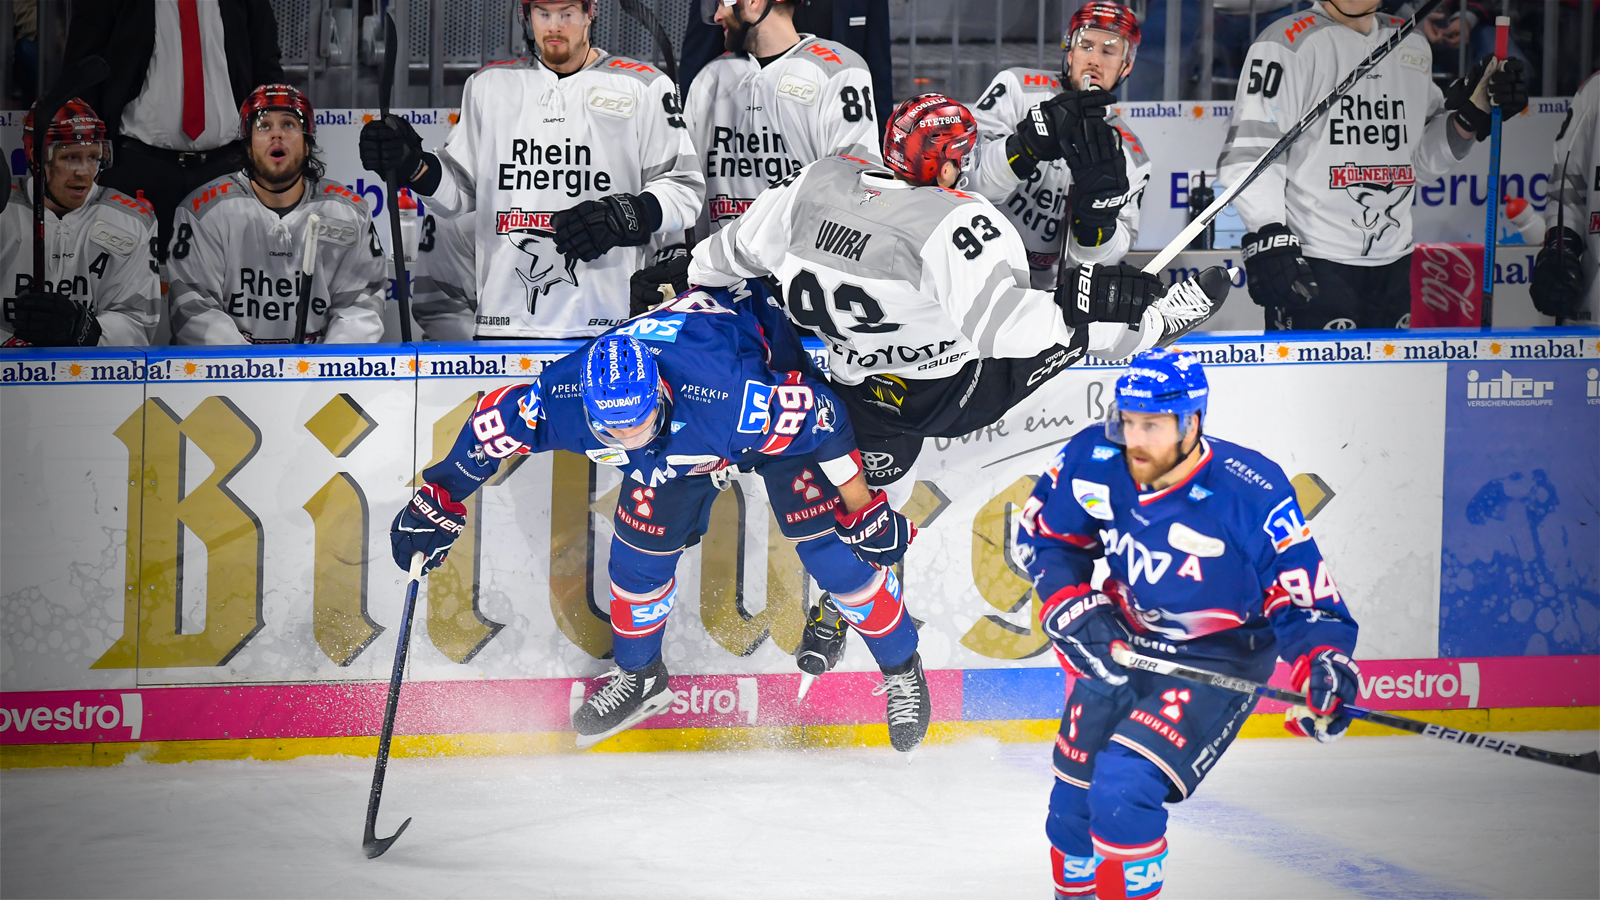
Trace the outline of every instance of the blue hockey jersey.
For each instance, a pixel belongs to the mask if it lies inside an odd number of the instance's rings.
[[[807,364],[794,334],[764,334],[757,311],[765,302],[765,288],[753,283],[724,288],[695,289],[611,331],[632,335],[655,355],[660,376],[672,401],[672,420],[650,445],[627,451],[603,445],[590,431],[582,398],[582,370],[589,344],[545,367],[534,382],[506,386],[483,396],[446,458],[423,472],[426,480],[444,487],[457,501],[471,493],[497,470],[501,458],[561,449],[585,454],[595,462],[622,468],[627,478],[652,487],[673,478],[707,474],[734,464],[753,468],[769,457],[813,454],[822,464],[855,452],[855,437],[839,400]],[[773,371],[772,365],[792,365],[797,369]]]
[[[1095,560],[1103,556],[1111,571],[1102,590],[1117,600],[1139,652],[1265,681],[1279,656],[1291,663],[1325,645],[1353,654],[1358,629],[1306,524],[1289,480],[1278,466],[1259,453],[1217,438],[1202,437],[1202,462],[1184,481],[1158,491],[1142,491],[1128,472],[1120,447],[1107,439],[1100,423],[1081,430],[1062,448],[1024,506],[1018,542],[1040,598],[1047,599],[1063,588],[1090,583]]]

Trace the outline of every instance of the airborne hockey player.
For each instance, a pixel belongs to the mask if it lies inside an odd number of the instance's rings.
[[[1593,323],[1600,314],[1600,201],[1600,77],[1590,76],[1575,94],[1555,144],[1555,162],[1551,178],[1551,200],[1559,205],[1560,216],[1551,211],[1545,213],[1550,226],[1535,263],[1529,294],[1539,312],[1566,324]]]
[[[367,123],[359,138],[362,164],[379,173],[400,172],[400,183],[429,198],[429,207],[450,216],[472,215],[476,238],[477,338],[571,338],[597,335],[627,318],[630,276],[647,260],[648,244],[691,226],[703,202],[704,183],[675,88],[667,76],[648,64],[608,54],[588,43],[595,0],[533,0],[523,5],[539,57],[486,66],[466,80],[458,123],[437,153],[424,152],[418,135],[407,121],[394,115]]]
[[[1344,734],[1352,719],[1345,706],[1358,698],[1358,669],[1352,659],[1359,630],[1297,505],[1295,492],[1281,468],[1256,451],[1205,434],[1209,388],[1199,360],[1191,353],[1160,349],[1137,355],[1117,382],[1106,421],[1085,427],[1063,446],[1023,507],[1017,550],[1043,603],[1039,621],[1073,682],[1053,751],[1054,782],[1046,823],[1056,900],[1155,898],[1163,888],[1166,848],[1167,805],[1189,798],[1234,739],[1256,702],[1255,696],[1121,666],[1111,653],[1119,643],[1144,655],[1194,664],[1265,684],[1280,657],[1291,665],[1290,683],[1309,703],[1286,711],[1288,731],[1329,744]],[[1108,567],[1099,590],[1092,583],[1098,566]]]
[[[0,347],[51,346],[149,346],[159,320],[160,285],[151,249],[156,224],[150,205],[95,183],[99,173],[109,164],[111,149],[104,124],[87,104],[74,97],[59,109],[46,131],[44,174],[46,279],[36,287],[33,282],[34,222],[31,177],[9,190],[0,217],[0,277],[5,294],[0,325]],[[30,165],[33,161],[34,109],[28,110],[23,123],[23,148]]]
[[[892,569],[916,535],[915,527],[866,485],[849,423],[827,385],[817,380],[794,330],[768,307],[766,289],[753,284],[687,293],[547,366],[533,383],[512,385],[487,393],[463,427],[447,458],[422,473],[426,482],[396,519],[391,534],[396,563],[406,569],[414,551],[428,555],[427,568],[437,565],[465,524],[463,501],[509,457],[566,449],[622,471],[624,478],[610,554],[610,613],[616,669],[571,717],[580,748],[590,746],[667,709],[674,700],[662,651],[665,627],[676,598],[675,572],[682,551],[699,542],[733,465],[760,473],[780,526],[808,570],[867,644],[884,673],[889,735],[894,748],[909,752],[924,738],[932,709],[918,651],[917,630],[901,599],[900,583]]]
[[[241,124],[247,143],[244,170],[200,187],[177,207],[169,253],[171,318],[174,344],[290,343],[294,340],[301,294],[303,252],[312,215],[317,217],[317,262],[312,277],[306,335],[307,342],[368,343],[382,339],[386,265],[366,201],[342,185],[326,180],[316,152],[314,113],[305,95],[290,84],[257,87],[241,106]]]
[[[1048,290],[1056,285],[1064,245],[1070,263],[1114,264],[1122,259],[1137,237],[1142,196],[1150,176],[1151,163],[1130,127],[1106,108],[1118,98],[1111,93],[1132,68],[1141,37],[1137,19],[1126,6],[1106,0],[1093,0],[1074,13],[1062,43],[1065,54],[1061,73],[1027,68],[1009,68],[997,74],[972,111],[984,136],[969,187],[989,199],[1013,222],[1027,249],[1033,287]],[[1092,87],[1084,90],[1085,77]]]
[[[1219,295],[1215,302],[1192,281],[1167,291],[1158,279],[1128,267],[1083,266],[1054,293],[1028,287],[1026,251],[1013,225],[979,195],[954,189],[979,135],[968,109],[943,95],[926,94],[897,106],[883,142],[888,171],[863,160],[836,156],[807,166],[790,184],[763,192],[747,214],[697,247],[687,276],[692,284],[721,285],[772,274],[782,283],[789,318],[828,344],[830,377],[847,408],[866,462],[868,484],[888,490],[897,507],[910,496],[912,468],[926,436],[959,436],[993,423],[1047,380],[1089,353],[1113,361],[1177,336],[1211,315],[1223,287],[1204,279]]]
[[[1232,202],[1248,229],[1241,246],[1251,298],[1264,308],[1267,329],[1405,328],[1409,321],[1413,190],[1447,171],[1490,132],[1490,101],[1499,104],[1507,121],[1527,106],[1521,60],[1508,60],[1503,69],[1488,56],[1444,95],[1431,79],[1432,50],[1421,34],[1411,34]],[[1226,185],[1244,177],[1295,122],[1332,90],[1341,79],[1406,22],[1378,12],[1379,0],[1323,0],[1305,14],[1274,21],[1254,42],[1243,66],[1226,141],[1218,163],[1218,180]]]

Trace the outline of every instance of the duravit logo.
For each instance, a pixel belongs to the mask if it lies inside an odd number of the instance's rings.
[[[1469,370],[1467,377],[1467,406],[1472,407],[1530,406],[1553,406],[1553,398],[1546,395],[1554,393],[1555,382],[1517,377],[1504,370],[1496,379],[1481,378],[1478,370]]]

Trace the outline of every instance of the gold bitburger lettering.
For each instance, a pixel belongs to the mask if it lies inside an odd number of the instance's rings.
[[[592,171],[592,149],[586,145],[574,145],[569,138],[562,145],[542,144],[533,139],[512,139],[509,163],[501,163],[498,168],[498,189],[505,191],[520,190],[557,190],[570,197],[577,197],[587,192],[608,192],[613,185],[610,173]]]

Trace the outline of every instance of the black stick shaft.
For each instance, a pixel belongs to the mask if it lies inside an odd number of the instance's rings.
[[[399,306],[401,340],[408,343],[413,340],[410,308],[409,285],[405,261],[405,246],[398,202],[398,185],[401,175],[396,169],[384,173],[386,202],[391,228],[391,244],[396,298]],[[384,69],[380,79],[380,118],[386,119],[390,113],[393,85],[397,74],[398,42],[393,14],[389,11],[385,13],[385,54]]]
[[[318,237],[319,217],[312,213],[307,222],[307,231],[302,261],[302,280],[299,293],[294,344],[303,344],[306,338],[309,310],[313,295],[312,283],[316,259],[316,250]]]
[[[1600,774],[1600,753],[1567,754],[1522,745],[1478,733],[1455,729],[1346,704],[1345,709],[1351,716],[1391,728],[1544,763]],[[1136,654],[1119,646],[1113,653],[1114,660],[1123,666],[1181,678],[1245,694],[1250,694],[1295,705],[1307,705],[1306,697],[1300,693],[1214,672],[1190,667],[1170,661]]]
[[[409,636],[421,574],[422,553],[416,553],[413,557],[411,575],[405,599],[394,664],[389,685],[365,824],[363,845],[369,858],[374,858],[382,854],[403,832],[412,820],[408,817],[392,837],[381,839],[376,837],[375,828],[387,767],[398,703],[408,650]]]

